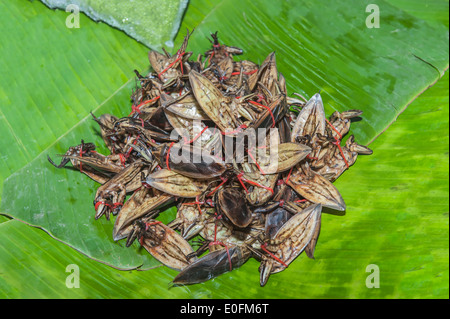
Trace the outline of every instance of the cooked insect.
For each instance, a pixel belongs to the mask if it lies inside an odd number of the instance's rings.
[[[348,207],[333,182],[354,164],[359,155],[371,155],[373,150],[357,143],[353,134],[343,143],[353,121],[362,115],[361,110],[334,111],[327,120],[323,99],[318,92],[308,99],[300,94],[288,96],[288,78],[278,71],[275,53],[270,53],[261,65],[248,60],[239,60],[234,56],[243,54],[242,49],[220,43],[217,32],[211,34],[212,48],[192,61],[192,52],[187,52],[189,39],[193,33],[188,32],[176,53],[150,51],[148,57],[152,71],[145,76],[136,71],[136,84],[131,93],[131,110],[125,110],[122,116],[107,114],[92,117],[99,125],[101,138],[110,154],[100,154],[93,143],[83,143],[69,148],[58,165],[48,156],[49,163],[59,169],[71,163],[72,167],[99,183],[94,199],[95,219],[114,216],[113,241],[125,240],[125,247],[136,247],[136,241],[152,256],[166,266],[181,272],[173,280],[174,285],[185,285],[205,282],[240,267],[252,257],[259,261],[260,285],[265,286],[270,275],[284,270],[304,251],[309,258],[313,258],[320,233],[322,207],[342,211]],[[177,208],[167,225],[158,220],[161,214],[170,214],[169,208]]]

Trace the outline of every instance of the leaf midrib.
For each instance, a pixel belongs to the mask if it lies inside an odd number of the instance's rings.
[[[84,122],[91,116],[89,112],[83,119],[82,119],[73,126],[70,129],[60,136],[53,142],[44,149],[33,158],[32,158],[30,162],[18,169],[7,177],[4,181],[5,182],[6,181],[12,176],[21,171],[31,164],[42,155],[50,149],[62,139],[71,132]],[[101,103],[94,108],[91,112],[94,113],[111,99],[119,92],[131,82],[134,78],[131,78],[121,86],[107,98]],[[1,109],[0,110],[0,114],[2,114]]]
[[[370,140],[366,145],[367,146],[371,144],[372,143],[385,132],[388,130],[391,125],[397,121],[399,117],[408,107],[410,105],[420,96],[425,92],[432,87],[444,76],[445,72],[447,72],[449,68],[449,67],[448,63],[447,65],[437,79],[429,85],[424,87],[424,89],[422,90],[417,94],[409,101],[403,107],[398,113],[396,117],[388,123],[384,129]]]

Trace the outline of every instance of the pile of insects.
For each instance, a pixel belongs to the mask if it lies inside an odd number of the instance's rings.
[[[371,149],[356,143],[353,136],[349,136],[343,146],[341,140],[349,131],[352,120],[363,113],[358,110],[335,112],[327,119],[320,93],[307,100],[299,94],[294,98],[287,95],[285,78],[278,72],[273,52],[260,65],[247,60],[235,61],[234,56],[244,53],[240,48],[220,44],[217,33],[211,34],[213,48],[191,61],[192,52],[186,52],[190,35],[189,30],[180,49],[173,55],[150,51],[149,56],[152,71],[144,77],[136,70],[138,84],[131,94],[132,107],[130,115],[120,118],[110,114],[93,117],[100,127],[102,138],[111,154],[105,155],[98,153],[94,144],[85,142],[69,148],[58,166],[49,158],[50,163],[60,169],[70,161],[73,167],[100,184],[94,198],[95,218],[116,216],[112,235],[115,241],[126,239],[127,248],[136,240],[155,258],[168,267],[180,271],[173,281],[176,285],[201,283],[239,267],[252,257],[259,261],[260,285],[264,287],[270,275],[285,270],[303,251],[312,259],[319,235],[323,207],[344,212],[346,206],[340,193],[332,183],[356,161],[358,154],[372,154]],[[176,204],[177,210],[176,218],[167,225],[155,219],[163,212]]]

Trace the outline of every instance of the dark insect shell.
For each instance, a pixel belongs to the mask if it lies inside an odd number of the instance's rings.
[[[224,216],[233,224],[238,227],[242,228],[246,227],[251,223],[252,219],[252,214],[249,208],[248,208],[244,193],[237,188],[230,187],[221,189],[215,194],[215,201],[218,212]]]

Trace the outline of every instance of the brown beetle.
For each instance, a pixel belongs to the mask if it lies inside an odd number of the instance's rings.
[[[145,219],[136,221],[134,230],[130,234],[127,240],[127,247],[131,245],[134,240],[138,238],[141,245],[154,257],[165,265],[173,269],[181,270],[196,260],[186,257],[194,252],[189,243],[180,235],[169,227],[160,222],[153,219]]]
[[[252,215],[251,211],[248,207],[245,197],[242,191],[235,187],[225,187],[227,188],[222,188],[217,191],[214,199],[217,211],[224,216],[234,225],[240,228],[247,227],[251,223],[252,219]]]
[[[222,274],[242,266],[251,256],[251,251],[246,246],[242,245],[243,246],[235,246],[225,249],[216,250],[209,253],[188,266],[175,277],[173,281],[174,284],[182,284],[184,285],[200,283],[214,278]]]
[[[178,173],[191,178],[202,179],[208,179],[215,178],[222,175],[227,170],[227,166],[219,159],[213,156],[206,154],[200,149],[187,144],[178,143],[174,144],[162,144],[153,151],[154,154],[162,167],[165,168],[170,169]]]

